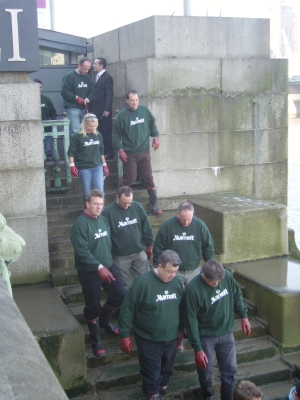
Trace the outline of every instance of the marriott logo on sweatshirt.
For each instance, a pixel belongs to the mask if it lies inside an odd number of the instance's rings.
[[[103,233],[101,229],[98,229],[98,233],[95,233],[95,239],[99,239],[100,238],[108,235],[107,231],[103,231]]]
[[[136,120],[130,121],[130,126],[135,125],[140,123],[144,123],[144,118],[138,119],[140,118],[136,117]]]
[[[159,295],[158,293],[157,297],[156,302],[168,300],[173,300],[177,299],[177,297],[176,293],[171,294],[170,295],[168,291],[165,291],[163,295]]]
[[[183,232],[181,236],[179,235],[174,235],[173,241],[184,241],[182,240],[194,241],[194,235],[187,236],[186,233],[187,232]]]
[[[211,304],[213,304],[219,300],[223,297],[227,295],[228,295],[228,293],[227,289],[224,289],[222,292],[219,290],[216,291],[216,295],[215,296],[211,298]]]
[[[84,142],[84,147],[94,145],[99,145],[99,140],[97,141],[92,140],[94,139],[90,139],[90,141],[88,141]]]
[[[81,88],[89,86],[85,83],[83,82],[82,82],[80,83],[78,83],[78,88]]]
[[[120,227],[129,226],[127,225],[137,224],[137,218],[132,219],[134,220],[129,220],[129,217],[127,217],[126,216],[125,221],[119,221],[118,229]]]

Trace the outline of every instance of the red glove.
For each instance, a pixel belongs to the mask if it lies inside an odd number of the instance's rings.
[[[129,355],[132,349],[132,342],[130,338],[129,337],[127,338],[121,338],[120,341],[120,347],[123,352]]]
[[[77,96],[75,100],[76,101],[78,105],[85,105],[85,100],[82,98],[78,96]]]
[[[157,150],[159,148],[160,144],[159,140],[156,136],[154,139],[153,137],[152,146],[154,149],[155,150]]]
[[[71,175],[74,177],[78,177],[78,170],[75,165],[74,166],[70,166]]]
[[[151,246],[146,246],[145,252],[146,252],[148,260],[151,258],[153,251],[153,247]]]
[[[183,334],[184,333],[180,332],[178,333],[177,346],[178,348],[179,344],[180,346],[183,340]]]
[[[198,368],[202,369],[202,370],[206,368],[208,361],[207,357],[203,350],[202,350],[195,353],[195,361]]]
[[[243,333],[244,333],[249,337],[251,333],[251,326],[249,322],[248,318],[245,318],[241,319],[241,325]]]
[[[109,169],[107,165],[108,164],[103,164],[103,172],[105,177],[108,177],[109,175]]]
[[[98,269],[98,274],[103,282],[110,283],[115,280],[114,276],[112,274],[107,268],[103,267],[104,268]]]
[[[120,160],[124,163],[127,162],[127,156],[126,152],[122,149],[120,150],[119,151],[119,156]]]

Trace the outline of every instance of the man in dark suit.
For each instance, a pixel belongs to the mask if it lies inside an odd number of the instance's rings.
[[[112,145],[112,114],[113,90],[113,80],[111,75],[106,72],[106,59],[101,57],[94,59],[93,67],[95,72],[94,91],[94,95],[91,108],[93,113],[97,116],[99,125],[99,130],[103,137],[104,147],[105,159],[114,159],[114,151]]]

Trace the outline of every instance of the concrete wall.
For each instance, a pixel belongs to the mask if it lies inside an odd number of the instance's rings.
[[[0,211],[6,219],[7,225],[24,238],[26,245],[19,259],[9,267],[12,273],[11,280],[12,284],[34,283],[48,280],[49,268],[48,242],[44,170],[44,156],[40,108],[40,94],[38,85],[33,84],[27,73],[0,73],[0,207]]]
[[[147,105],[155,116],[161,137],[161,148],[155,152],[151,151],[155,182],[160,197],[232,191],[245,195],[287,204],[287,103],[288,83],[287,60],[269,59],[269,20],[263,19],[153,16],[90,39],[94,46],[94,54],[89,54],[90,58],[104,56],[108,62],[108,71],[112,74],[115,84],[114,110],[125,107],[124,97],[127,90],[138,89],[141,103]]]

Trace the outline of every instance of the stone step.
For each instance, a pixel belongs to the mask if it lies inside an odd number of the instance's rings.
[[[142,399],[141,380],[139,373],[138,361],[129,361],[126,363],[118,362],[118,365],[107,365],[100,368],[87,370],[87,378],[97,395],[103,400],[114,399]],[[269,385],[275,382],[286,381],[291,379],[291,371],[279,358],[275,357],[274,358],[265,360],[251,362],[246,364],[239,365],[237,377],[239,381],[247,379],[252,381],[258,385]],[[174,365],[175,373],[171,379],[168,389],[168,399],[175,398],[201,398],[195,365],[194,361],[190,363],[188,373],[186,370],[187,367],[185,363],[186,354],[177,354]],[[220,381],[218,368],[214,368],[213,375],[213,385],[216,400],[220,389]]]
[[[74,266],[74,254],[73,250],[71,251],[67,251],[61,252],[57,254],[55,253],[49,254],[49,259],[51,271],[57,269],[59,269],[66,268],[66,269],[75,267]]]
[[[49,254],[55,253],[56,254],[67,251],[73,251],[73,247],[71,242],[70,237],[66,236],[56,236],[58,237],[49,238],[48,242]]]
[[[62,287],[73,285],[78,285],[79,283],[78,279],[77,270],[73,267],[71,268],[52,269],[50,272],[49,278],[50,282],[53,287],[59,287],[64,286]]]

